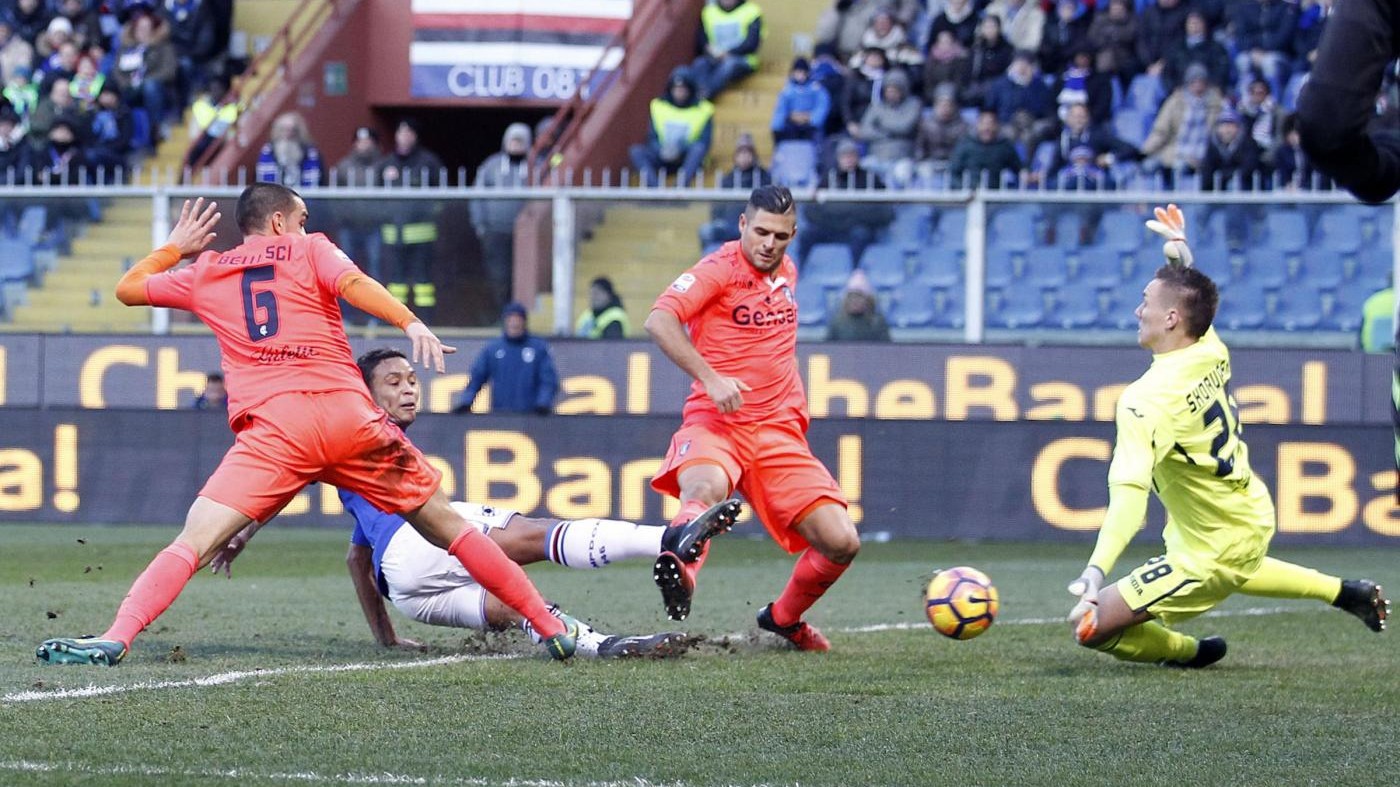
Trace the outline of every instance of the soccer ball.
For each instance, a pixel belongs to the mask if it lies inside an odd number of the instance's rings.
[[[992,624],[999,611],[999,594],[987,575],[976,569],[968,567],[957,567],[940,571],[934,575],[925,588],[926,613],[935,630],[946,637],[963,640],[973,638],[985,632]]]

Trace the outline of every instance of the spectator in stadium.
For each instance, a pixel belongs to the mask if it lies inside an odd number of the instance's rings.
[[[907,31],[923,10],[921,0],[833,0],[832,6],[819,17],[813,38],[820,44],[828,44],[834,47],[838,57],[844,60],[859,51],[861,38],[869,28],[874,15],[884,7],[893,8],[895,18]]]
[[[1088,45],[1096,52],[1111,51],[1116,73],[1125,90],[1132,77],[1141,72],[1142,67],[1137,58],[1138,22],[1131,3],[1127,0],[1110,0],[1105,12],[1095,13],[1087,34]],[[1099,66],[1098,71],[1106,70]]]
[[[1243,131],[1241,116],[1232,109],[1226,108],[1220,112],[1199,169],[1202,191],[1252,191],[1261,175],[1261,151],[1251,136]]]
[[[1059,190],[1089,192],[1114,190],[1116,185],[1110,171],[1098,165],[1092,148],[1082,145],[1071,150],[1067,164],[1055,173],[1055,180]],[[1096,227],[1101,216],[1101,207],[1093,205],[1076,205],[1072,208],[1085,214],[1085,226]],[[1092,236],[1085,232],[1085,236]]]
[[[16,0],[12,10],[9,15],[13,21],[15,34],[32,44],[36,43],[48,28],[52,15],[43,0]]]
[[[15,34],[13,24],[5,16],[0,16],[0,84],[8,85],[18,68],[31,69],[35,55],[33,47],[29,42]]]
[[[178,76],[178,59],[174,48],[169,39],[169,27],[155,13],[136,13],[122,28],[112,78],[123,91],[123,97],[129,106],[144,108],[151,127],[150,147],[155,148],[165,137],[164,127],[170,93]]]
[[[703,100],[713,99],[727,86],[755,71],[760,63],[758,52],[762,43],[764,22],[761,9],[751,0],[716,0],[705,5],[701,13],[701,23],[698,30],[697,56],[691,65],[697,96]]]
[[[859,65],[852,68],[846,80],[843,94],[840,100],[841,114],[845,122],[845,133],[852,137],[859,136],[860,122],[873,100],[876,85],[884,81],[889,72],[889,65],[884,50],[877,48],[871,48],[861,51]]]
[[[1015,50],[1034,53],[1038,51],[1042,42],[1046,17],[1039,4],[1030,0],[994,0],[984,10],[985,15],[998,17],[1002,24],[1005,36]]]
[[[125,175],[128,165],[128,157],[132,151],[133,124],[130,110],[122,103],[120,91],[113,85],[105,85],[100,92],[94,110],[88,114],[87,138],[89,143],[87,154],[88,163],[94,170],[94,175],[100,183],[107,184],[120,182],[119,174]]]
[[[841,309],[828,323],[826,340],[833,341],[889,342],[890,338],[889,326],[879,307],[875,291],[864,271],[858,268],[851,274],[843,291]]]
[[[879,9],[872,18],[870,26],[861,37],[861,49],[878,48],[885,52],[888,63],[905,67],[916,67],[923,64],[923,56],[909,39],[906,28],[896,20],[892,8],[886,6]]]
[[[103,90],[107,80],[105,76],[99,72],[96,59],[86,54],[79,57],[77,62],[74,76],[70,80],[70,90],[78,103],[84,111],[90,110],[96,105],[99,95]]]
[[[490,413],[533,413],[541,415],[551,415],[559,387],[559,379],[548,343],[528,332],[526,308],[518,302],[508,303],[502,313],[503,331],[502,336],[488,343],[477,356],[471,368],[469,384],[455,404],[454,413],[469,414],[481,388],[489,382],[491,386]]]
[[[1390,353],[1396,349],[1395,327],[1396,301],[1394,286],[1390,286],[1375,292],[1364,301],[1362,307],[1362,319],[1359,338],[1362,351],[1368,353]],[[1380,330],[1381,326],[1390,325],[1392,330]]]
[[[1322,35],[1331,16],[1334,0],[1302,0],[1299,5],[1298,27],[1293,36],[1291,52],[1293,57],[1290,71],[1295,74],[1311,71]]]
[[[38,171],[37,181],[47,185],[80,185],[87,183],[86,174],[87,162],[85,150],[79,135],[80,127],[67,118],[58,118],[49,128],[46,135],[46,143],[36,156]]]
[[[970,48],[975,40],[979,18],[972,0],[944,0],[942,11],[933,17],[929,25],[927,39],[931,44],[937,41],[940,33],[946,32],[951,33],[954,39],[965,48]]]
[[[589,307],[578,318],[575,328],[575,336],[592,339],[624,339],[630,332],[630,322],[627,314],[611,280],[605,276],[598,276],[590,283],[589,294]]]
[[[839,103],[844,94],[848,71],[844,65],[836,56],[835,49],[828,44],[818,44],[814,49],[810,65],[811,69],[810,78],[813,83],[820,84],[825,88],[830,99],[831,108],[822,131],[822,137],[840,133],[846,127]]]
[[[31,139],[36,146],[45,146],[49,130],[60,120],[68,123],[75,129],[85,126],[82,110],[73,97],[68,80],[63,78],[55,80],[45,98],[41,99],[29,118],[29,132]]]
[[[1163,185],[1169,189],[1174,187],[1175,170],[1181,168],[1194,173],[1204,156],[1209,136],[1223,105],[1221,90],[1209,83],[1206,69],[1199,64],[1194,64],[1186,69],[1184,85],[1173,92],[1163,104],[1143,145],[1141,151],[1148,165],[1160,171]]]
[[[1066,68],[1076,53],[1088,50],[1088,32],[1091,20],[1090,14],[1075,0],[1057,0],[1054,6],[1054,15],[1046,18],[1040,47],[1038,51],[1041,68],[1047,73],[1056,73]]]
[[[885,178],[897,163],[912,160],[915,138],[922,109],[919,100],[910,93],[908,76],[901,70],[895,69],[882,81],[880,99],[871,103],[861,120],[858,138],[867,144],[867,154],[862,164],[871,171]]]
[[[923,78],[922,84],[925,102],[931,105],[935,100],[935,93],[945,85],[955,88],[967,84],[971,66],[970,51],[955,36],[949,29],[938,32],[930,47],[924,63]]]
[[[996,112],[985,108],[979,113],[974,133],[964,138],[954,150],[949,168],[951,188],[977,188],[1000,189],[1004,178],[1008,173],[1013,184],[1019,182],[1019,173],[1023,165],[1014,145],[1002,136]]]
[[[81,50],[95,44],[100,45],[107,41],[102,32],[100,14],[89,0],[61,0],[57,4],[58,15],[53,19],[65,19],[69,24],[72,39]]]
[[[1287,191],[1312,190],[1332,191],[1332,181],[1316,169],[1302,144],[1298,126],[1298,115],[1286,115],[1283,125],[1282,141],[1274,153],[1272,182]]]
[[[1030,150],[1034,140],[1043,135],[1053,126],[1054,110],[1054,99],[1049,89],[1038,73],[1033,53],[1023,51],[1017,53],[1005,75],[993,84],[985,102],[985,107],[995,112],[1006,134]]]
[[[482,199],[469,201],[470,213],[480,244],[488,286],[495,303],[503,304],[510,300],[514,265],[514,241],[516,220],[525,202],[519,199]],[[484,188],[519,188],[529,185],[529,168],[527,159],[533,139],[530,127],[523,122],[509,124],[503,135],[501,149],[487,158],[477,170],[475,185]]]
[[[1054,92],[1058,109],[1057,116],[1063,118],[1069,106],[1079,103],[1087,104],[1093,122],[1099,124],[1111,122],[1113,114],[1114,76],[1111,72],[1101,73],[1094,68],[1094,54],[1088,50],[1084,49],[1076,52],[1062,74],[1057,78]]]
[[[851,250],[854,259],[859,259],[864,250],[894,218],[893,207],[884,203],[834,203],[812,202],[804,213],[802,231],[796,235],[797,259],[804,260],[811,247],[818,243],[845,243]],[[872,191],[885,189],[884,181],[878,174],[870,172],[861,165],[859,145],[849,139],[842,139],[836,144],[835,165],[824,173],[818,187],[836,191]]]
[[[75,75],[79,59],[81,55],[77,45],[70,41],[65,41],[49,54],[40,56],[39,61],[39,67],[36,78],[41,93],[46,93],[55,79],[62,78],[71,81]]]
[[[371,278],[379,279],[382,274],[382,241],[381,230],[383,207],[379,199],[337,200],[330,204],[336,229],[335,241]],[[372,188],[380,185],[380,166],[383,156],[378,134],[372,127],[360,126],[353,133],[351,150],[333,168],[330,181],[332,186],[355,188]],[[356,315],[357,319],[374,319],[366,315]]]
[[[921,117],[915,140],[913,171],[919,185],[926,187],[941,185],[937,180],[937,173],[946,173],[954,150],[960,141],[970,133],[970,127],[959,111],[955,85],[943,83],[935,92],[932,110]],[[909,176],[897,168],[895,174],[896,181],[907,182]]]
[[[720,185],[721,189],[749,192],[758,187],[768,185],[772,182],[771,173],[762,166],[758,158],[752,134],[740,134],[733,151],[733,167],[721,176]],[[739,238],[738,220],[743,211],[743,202],[734,203],[714,202],[711,209],[711,220],[701,227],[699,236],[702,249],[707,249],[715,245]]]
[[[994,83],[1004,76],[1014,57],[1014,49],[1002,34],[1002,23],[1001,18],[991,14],[984,16],[978,27],[978,35],[971,50],[967,82],[961,86],[963,90],[962,104],[981,106]]]
[[[51,64],[57,62],[56,57],[65,45],[72,45],[74,52],[70,57],[69,69],[71,77],[72,61],[76,60],[76,55],[81,51],[78,45],[74,40],[72,24],[65,17],[55,16],[50,21],[43,33],[34,43],[37,62]],[[48,70],[43,65],[41,71]]]
[[[32,148],[25,138],[25,130],[18,115],[8,108],[0,108],[0,185],[11,185],[25,183],[31,176],[27,174],[33,165],[31,155]]]
[[[810,62],[805,58],[799,57],[792,62],[788,80],[777,96],[770,126],[774,142],[805,140],[820,144],[832,106],[831,98],[824,86],[811,78]]]
[[[1250,136],[1259,147],[1262,163],[1266,171],[1272,164],[1275,150],[1281,142],[1284,111],[1274,99],[1269,83],[1265,80],[1256,78],[1250,82],[1248,90],[1239,100],[1236,109],[1240,116],[1246,134]]]
[[[428,200],[400,200],[392,202],[387,221],[380,226],[388,291],[401,302],[408,303],[410,295],[417,311],[430,313],[436,307],[436,289],[430,269],[438,236],[438,205]],[[395,129],[392,147],[381,162],[379,177],[382,184],[389,187],[426,188],[441,185],[444,172],[441,158],[420,144],[418,120],[406,118],[399,121]]]
[[[194,167],[209,149],[232,134],[239,114],[237,93],[230,90],[229,83],[221,77],[210,80],[199,90],[191,107],[191,123],[188,136],[195,141],[185,162],[185,167]]]
[[[260,149],[255,171],[256,181],[277,183],[295,189],[319,186],[322,179],[322,160],[319,148],[315,145],[303,116],[294,111],[281,114],[273,122],[270,132],[270,140]]]
[[[206,376],[204,389],[194,400],[192,407],[197,410],[213,410],[226,411],[228,406],[227,392],[224,375],[220,372],[208,372]]]
[[[198,92],[213,78],[222,78],[232,25],[233,0],[164,0],[162,11],[170,24],[172,41],[177,51],[180,75],[178,89],[182,105],[191,94]]]
[[[1203,13],[1193,10],[1187,13],[1185,20],[1185,37],[1167,53],[1161,76],[1162,89],[1169,93],[1180,85],[1188,68],[1193,64],[1199,64],[1205,68],[1210,82],[1215,85],[1224,86],[1230,84],[1231,64],[1229,55],[1225,47],[1214,38]]]
[[[1119,161],[1134,160],[1137,152],[1131,145],[1120,140],[1104,127],[1093,127],[1087,106],[1081,103],[1068,106],[1059,131],[1051,140],[1054,144],[1053,154],[1046,168],[1049,176],[1045,184],[1050,189],[1057,188],[1056,174],[1071,165],[1071,153],[1078,148],[1087,148],[1091,153],[1096,167],[1106,171]],[[1041,173],[1032,173],[1033,182],[1041,177]]]
[[[30,81],[31,69],[27,66],[16,66],[5,84],[3,95],[5,100],[22,121],[28,120],[39,104],[39,95],[37,87]]]
[[[1139,13],[1137,59],[1149,75],[1160,78],[1165,66],[1167,57],[1177,46],[1185,36],[1185,20],[1190,9],[1183,0],[1158,0],[1143,8]]]
[[[694,78],[690,70],[682,65],[671,72],[663,95],[650,102],[650,121],[646,141],[629,147],[629,159],[647,187],[660,185],[660,172],[679,173],[680,185],[689,184],[695,179],[712,144],[714,107],[709,101],[699,98]]]
[[[1257,75],[1280,87],[1288,76],[1288,60],[1292,47],[1292,38],[1298,26],[1296,4],[1282,0],[1246,0],[1232,6],[1231,26],[1236,51],[1235,64],[1239,80],[1245,80]]]

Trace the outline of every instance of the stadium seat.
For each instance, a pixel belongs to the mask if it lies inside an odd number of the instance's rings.
[[[1141,147],[1146,140],[1149,128],[1149,122],[1146,115],[1140,110],[1130,107],[1125,107],[1115,112],[1113,119],[1113,133],[1122,140],[1136,147]]]
[[[942,245],[949,246],[965,251],[965,240],[967,217],[966,208],[955,208],[942,211],[938,221],[936,242]]]
[[[1234,277],[1231,261],[1231,253],[1224,245],[1217,245],[1214,241],[1203,243],[1197,248],[1193,249],[1194,266],[1209,277],[1221,288],[1227,286],[1233,281]]]
[[[1342,284],[1345,266],[1335,258],[1305,254],[1300,257],[1298,277],[1299,281],[1306,285],[1320,289],[1334,289]],[[1353,269],[1357,263],[1353,261]]]
[[[1362,308],[1366,300],[1378,290],[1370,285],[1353,280],[1345,282],[1334,291],[1329,308],[1325,308],[1320,328],[1350,332],[1358,331],[1362,323]]]
[[[1242,280],[1269,289],[1281,288],[1291,280],[1288,262],[1280,250],[1262,247],[1253,247],[1246,251]]]
[[[1124,268],[1120,254],[1108,248],[1092,247],[1079,250],[1078,281],[1083,285],[1103,289],[1113,288],[1124,280]]]
[[[1054,163],[1057,145],[1052,139],[1038,143],[1030,161],[1030,170],[1043,175],[1049,173]]]
[[[36,276],[34,261],[33,249],[30,244],[18,238],[0,237],[0,282],[31,282]]]
[[[962,288],[933,289],[934,301],[934,316],[931,327],[959,329],[964,328],[966,319],[965,298]]]
[[[1059,287],[1067,282],[1067,264],[1064,252],[1056,248],[1037,247],[1032,249],[1026,254],[1025,265],[1025,277],[1028,282],[1043,288]]]
[[[1061,287],[1056,291],[1052,300],[1053,308],[1046,316],[1044,322],[1046,326],[1068,329],[1092,327],[1099,322],[1101,301],[1098,290],[1080,282],[1073,285]]]
[[[852,253],[848,245],[840,243],[824,243],[812,246],[807,252],[799,280],[809,280],[831,288],[844,287],[853,269]]]
[[[1055,244],[1058,248],[1068,250],[1078,248],[1081,242],[1081,234],[1083,230],[1083,216],[1077,211],[1071,210],[1060,214],[1055,220],[1054,224],[1055,238]]]
[[[892,326],[906,328],[928,327],[934,322],[936,298],[933,288],[917,282],[911,282],[894,293],[889,314],[889,321]]]
[[[938,289],[961,288],[964,278],[962,251],[943,245],[934,245],[925,248],[919,253],[912,281]]]
[[[1355,280],[1376,291],[1388,285],[1391,280],[1394,266],[1393,253],[1391,246],[1377,243],[1363,247],[1348,266],[1344,263],[1344,269],[1350,267],[1350,275],[1344,276],[1349,280]]]
[[[921,246],[929,241],[933,235],[933,226],[934,212],[929,205],[895,205],[895,218],[887,228],[888,240],[892,242]]]
[[[987,242],[988,248],[1000,248],[1022,252],[1027,251],[1035,245],[1035,228],[1038,217],[1038,210],[1032,206],[1016,205],[994,209],[991,218]]]
[[[997,247],[987,249],[984,283],[987,288],[998,288],[1010,286],[1020,276],[1023,259],[1017,254],[1006,248]]]
[[[1143,219],[1128,210],[1110,210],[1103,215],[1100,223],[1096,245],[1118,252],[1134,252],[1143,245],[1145,229]]]
[[[1313,243],[1315,247],[1344,254],[1357,252],[1362,246],[1362,235],[1359,208],[1345,206],[1328,209],[1321,214],[1314,232]]]
[[[865,248],[858,267],[864,270],[873,286],[878,289],[887,290],[901,286],[907,278],[906,264],[902,247],[892,244],[873,244]]]
[[[1106,291],[1106,298],[1100,301],[1099,327],[1122,329],[1133,328],[1137,326],[1136,310],[1143,300],[1143,290],[1146,282],[1136,282],[1124,280],[1111,290]]]
[[[818,155],[815,143],[803,140],[788,140],[778,143],[774,150],[771,171],[775,183],[792,187],[800,187],[812,185],[816,179]]]
[[[1012,329],[1036,328],[1043,322],[1045,315],[1045,297],[1040,288],[1017,286],[988,292],[988,326]]]
[[[1310,286],[1294,283],[1281,290],[1273,301],[1266,317],[1265,327],[1289,331],[1304,331],[1317,329],[1323,315],[1322,291]]]
[[[796,290],[796,295],[798,303],[798,324],[804,326],[817,326],[826,324],[828,310],[826,288],[819,283],[808,278],[799,278]]]
[[[1161,104],[1166,97],[1160,77],[1145,73],[1134,76],[1129,85],[1128,94],[1125,100],[1127,104],[1140,111],[1155,111]]]
[[[1310,240],[1306,218],[1296,210],[1273,209],[1268,211],[1265,224],[1265,239],[1269,247],[1286,252],[1299,252],[1305,248]]]
[[[1216,322],[1223,328],[1234,330],[1242,330],[1257,329],[1263,326],[1268,313],[1267,304],[1268,298],[1264,289],[1255,285],[1241,284],[1222,289],[1220,296],[1220,304]]]

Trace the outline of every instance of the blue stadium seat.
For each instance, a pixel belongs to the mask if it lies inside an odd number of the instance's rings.
[[[799,278],[796,290],[796,295],[798,303],[798,324],[805,326],[822,325],[826,323],[828,307],[826,290],[820,283],[807,278]]]
[[[850,246],[842,243],[823,243],[812,246],[807,252],[799,280],[809,280],[819,283],[823,286],[835,288],[844,286],[854,268]]]
[[[1091,247],[1079,250],[1079,270],[1078,279],[1083,285],[1104,289],[1115,287],[1124,280],[1124,267],[1119,253],[1111,249],[1100,247]]]
[[[1133,328],[1137,326],[1135,311],[1142,301],[1142,295],[1146,282],[1135,282],[1124,280],[1116,287],[1106,293],[1106,298],[1102,300],[1098,325],[1104,328],[1122,329]]]
[[[1017,251],[1026,251],[1036,244],[1035,237],[1035,226],[1039,211],[1033,206],[1015,205],[994,209],[991,218],[987,242],[989,248],[1001,248]]]
[[[1062,287],[1054,294],[1053,309],[1045,316],[1045,326],[1069,329],[1090,327],[1099,323],[1100,313],[1100,295],[1097,289],[1081,283]]]
[[[1390,245],[1377,243],[1363,247],[1350,266],[1352,272],[1344,278],[1361,282],[1362,286],[1370,286],[1373,291],[1381,289],[1390,283],[1393,271],[1393,251]]]
[[[1314,232],[1313,243],[1320,248],[1345,254],[1358,252],[1362,244],[1362,235],[1359,209],[1348,206],[1339,206],[1325,211],[1321,214]]]
[[[1329,309],[1324,309],[1321,327],[1328,329],[1350,332],[1358,331],[1362,322],[1362,308],[1365,301],[1379,289],[1365,283],[1354,280],[1344,283],[1336,289]]]
[[[1095,245],[1111,249],[1118,252],[1134,252],[1143,245],[1145,229],[1143,219],[1128,210],[1110,210],[1103,215],[1098,232],[1098,239]]]
[[[987,249],[984,283],[986,287],[991,288],[1007,287],[1020,276],[1020,266],[1024,261],[1017,258],[1020,256],[1006,248],[997,247]]]
[[[858,265],[867,275],[872,285],[878,289],[888,290],[901,286],[907,278],[906,264],[902,247],[891,244],[873,244],[865,248]]]
[[[1071,210],[1060,214],[1055,220],[1055,245],[1061,249],[1074,249],[1080,246],[1083,227],[1083,217],[1078,211]]]
[[[1285,252],[1299,252],[1307,246],[1309,241],[1309,233],[1306,219],[1303,214],[1295,210],[1272,209],[1268,211],[1265,223],[1265,239],[1269,247]]]
[[[1125,107],[1116,111],[1113,116],[1113,131],[1116,136],[1135,147],[1141,147],[1148,135],[1150,126],[1149,116],[1141,110],[1130,107]]]
[[[915,282],[911,282],[895,292],[891,302],[889,317],[891,325],[904,328],[927,327],[933,323],[936,315],[936,302],[935,291],[929,286]]]
[[[21,213],[16,230],[18,237],[32,246],[40,246],[47,224],[47,208],[42,205],[32,205],[25,208]]]
[[[1037,145],[1030,161],[1030,171],[1044,174],[1049,172],[1053,165],[1056,153],[1057,143],[1051,140],[1041,142]]]
[[[1290,279],[1289,263],[1278,249],[1260,247],[1252,247],[1245,252],[1244,275],[1239,279],[1269,289],[1282,288]]]
[[[1306,331],[1316,329],[1322,320],[1323,314],[1322,291],[1310,286],[1294,283],[1280,291],[1272,302],[1265,320],[1265,327],[1290,331]]]
[[[815,183],[818,157],[816,143],[804,140],[787,140],[777,144],[774,150],[771,172],[775,183],[787,186],[807,186]]]
[[[964,274],[961,250],[942,245],[933,245],[923,249],[918,256],[917,266],[912,277],[912,281],[936,288],[960,288],[964,280]]]
[[[954,247],[961,250],[965,250],[965,239],[967,216],[966,208],[955,208],[942,211],[938,221],[937,242],[943,245]]]
[[[888,241],[921,246],[933,237],[933,209],[926,205],[895,205],[895,217],[887,229]]]
[[[1230,259],[1231,252],[1224,246],[1211,241],[1202,244],[1197,248],[1193,248],[1194,267],[1207,275],[1220,288],[1226,287],[1233,281],[1234,277]]]
[[[1216,324],[1225,329],[1238,330],[1258,329],[1264,325],[1268,312],[1266,303],[1268,299],[1264,288],[1247,284],[1229,286],[1221,291],[1219,311],[1217,315]]]
[[[1031,287],[1018,286],[997,290],[988,290],[988,310],[987,324],[991,327],[1014,329],[1034,328],[1039,326],[1045,318],[1045,300],[1042,290]]]
[[[960,287],[933,290],[934,300],[934,316],[931,327],[960,329],[965,326],[966,315],[964,290]]]
[[[1333,289],[1342,284],[1345,265],[1334,257],[1305,254],[1300,257],[1298,277],[1300,282],[1318,289]]]
[[[1066,257],[1062,250],[1055,248],[1038,247],[1032,249],[1026,254],[1025,267],[1025,278],[1031,283],[1044,288],[1058,287],[1066,283],[1068,278]]]
[[[0,237],[0,282],[28,282],[34,279],[36,272],[34,261],[33,247],[28,243],[18,238]]]
[[[1143,73],[1134,77],[1129,84],[1128,95],[1124,102],[1141,111],[1155,111],[1166,97],[1160,78],[1147,73]]]

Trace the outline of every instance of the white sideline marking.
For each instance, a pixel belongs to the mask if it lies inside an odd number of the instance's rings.
[[[503,781],[493,781],[481,778],[445,777],[438,775],[426,777],[387,773],[354,773],[324,774],[313,771],[291,772],[260,772],[243,769],[181,769],[150,766],[122,766],[92,767],[74,763],[18,760],[0,762],[0,771],[31,773],[64,773],[100,776],[174,777],[185,779],[208,778],[286,782],[386,785],[415,785],[440,784],[485,787],[504,785],[511,787],[568,787],[573,784],[585,787],[684,787],[680,782],[654,783],[641,778],[604,782],[567,782],[513,778]]]
[[[426,659],[398,662],[364,662],[330,665],[296,666],[217,673],[206,677],[172,681],[151,681],[129,684],[100,686],[92,685],[80,688],[45,691],[31,690],[0,695],[0,703],[17,703],[50,700],[91,698],[131,692],[218,686],[255,678],[261,678],[292,674],[313,674],[358,671],[400,670],[424,668],[464,662],[514,659],[528,656],[504,654],[475,655],[458,654]],[[1258,616],[1303,611],[1301,607],[1270,607],[1211,611],[1201,617],[1225,617]],[[837,632],[858,634],[924,628],[928,623],[920,621],[841,628]],[[998,625],[1040,625],[1064,623],[1063,617],[1004,619]],[[743,638],[752,632],[744,631],[726,635],[732,639]],[[515,782],[523,787],[548,784],[544,782]],[[7,763],[0,762],[0,771]]]

